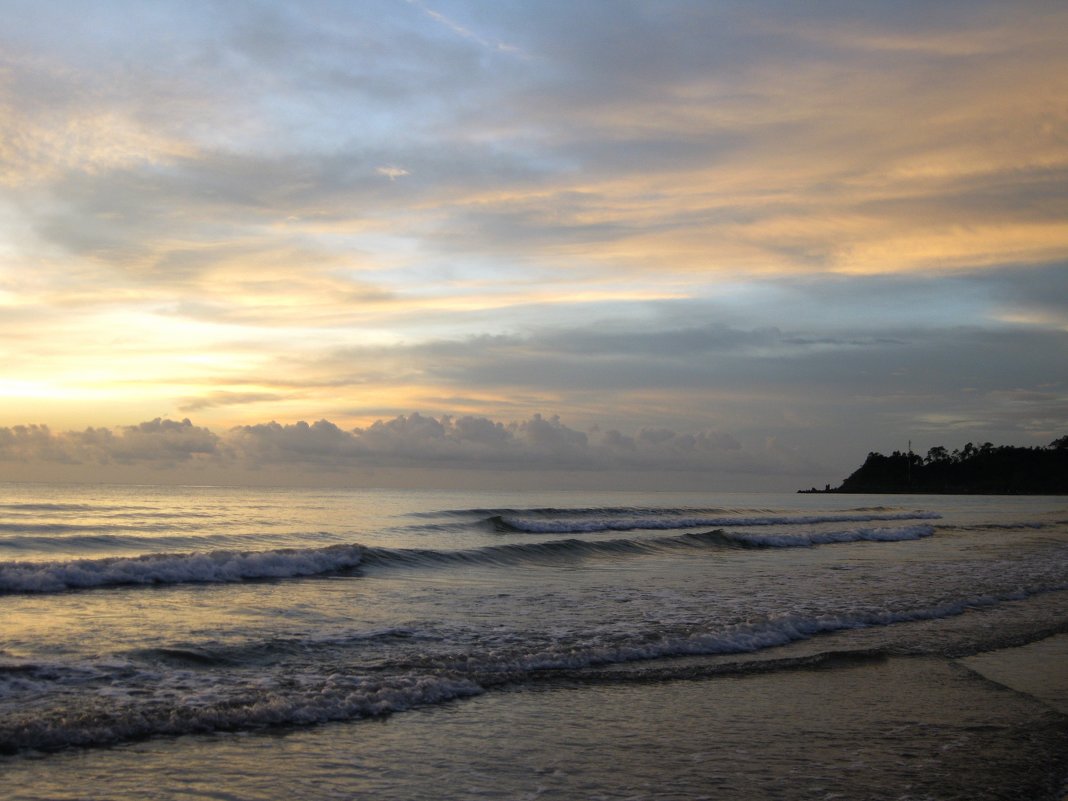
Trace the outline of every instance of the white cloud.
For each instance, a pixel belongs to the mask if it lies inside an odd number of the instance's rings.
[[[388,177],[391,182],[397,179],[395,178],[406,176],[411,174],[409,170],[395,166],[381,166],[376,169],[376,174]]]

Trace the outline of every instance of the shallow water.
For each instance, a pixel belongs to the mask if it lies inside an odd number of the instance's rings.
[[[0,497],[0,772],[9,798],[329,798],[1057,798],[1066,774],[1066,720],[1053,695],[1022,690],[1012,677],[1053,675],[1062,652],[1040,642],[1068,629],[1068,509],[1064,499],[594,493],[482,494],[7,485]],[[999,679],[987,653],[1029,643],[1015,665],[1002,656]]]

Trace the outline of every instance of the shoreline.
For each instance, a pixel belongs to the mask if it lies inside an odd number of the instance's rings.
[[[1060,633],[1022,645],[982,652],[955,660],[985,678],[1009,689],[1036,699],[1068,717],[1068,634]]]
[[[844,797],[882,801],[903,796],[988,801],[1027,797],[1036,801],[1060,801],[1068,774],[1068,717],[1020,688],[1029,666],[1059,663],[1068,635],[1055,635],[1045,640],[959,659],[929,656],[892,656],[876,661],[857,660],[745,675],[676,680],[530,687],[488,693],[457,702],[420,708],[379,720],[351,721],[246,734],[191,735],[173,739],[151,739],[107,749],[65,752],[43,759],[15,758],[4,765],[11,801],[40,801],[76,782],[85,797],[137,798],[148,781],[161,799],[200,797],[223,785],[231,796],[264,801],[290,794],[316,800],[365,795],[391,801],[423,797],[465,801],[489,797],[525,797],[556,801],[590,795],[672,800],[715,796],[751,800],[780,796],[785,785],[798,800]],[[992,665],[969,664],[993,656],[1009,673],[991,680]]]
[[[796,490],[795,494],[840,495],[914,495],[937,496],[952,496],[967,497],[971,496],[1036,497],[1044,497],[1059,498],[1068,497],[1068,492],[1041,492],[968,490],[953,490],[947,491],[923,489],[868,489],[858,490],[834,488],[821,490],[814,488]]]

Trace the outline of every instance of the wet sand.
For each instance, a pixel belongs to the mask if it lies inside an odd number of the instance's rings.
[[[1057,635],[1025,646],[988,652],[960,660],[965,665],[991,680],[1031,696],[1068,716],[1068,635]]]
[[[309,729],[149,741],[111,749],[54,755],[47,760],[23,759],[9,763],[4,782],[8,799],[42,801],[78,785],[85,799],[275,799],[292,795],[308,799],[576,799],[923,799],[989,801],[1056,799],[1068,770],[1068,717],[1039,695],[1062,700],[1063,682],[1046,682],[1062,661],[1067,638],[956,660],[933,657],[894,657],[746,675],[671,681],[554,684],[493,692],[461,702],[416,710],[383,720],[325,725]]]
[[[1032,697],[1067,715],[1068,711],[1068,635],[1058,635],[1020,647],[989,652],[960,660],[965,665],[991,680]],[[1068,777],[1065,778],[1061,793],[1063,801],[1068,801]]]

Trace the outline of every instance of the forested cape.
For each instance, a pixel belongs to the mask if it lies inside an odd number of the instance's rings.
[[[931,447],[925,458],[916,453],[895,451],[888,456],[875,452],[869,453],[864,464],[835,488],[827,487],[824,492],[856,493],[1019,494],[1068,494],[1068,436],[1063,436],[1045,447],[994,446],[990,442],[979,446],[969,443],[962,449],[950,452],[942,446]]]

